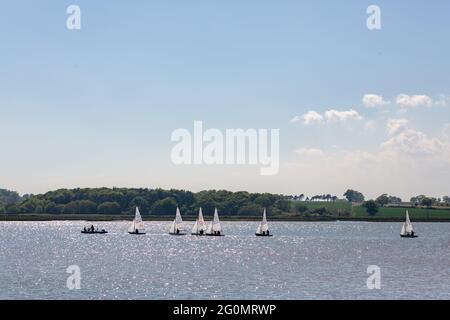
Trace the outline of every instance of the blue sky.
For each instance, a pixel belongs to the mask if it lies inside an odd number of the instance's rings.
[[[36,193],[61,187],[102,186],[176,187],[197,190],[216,188],[289,193],[331,193],[340,195],[348,188],[357,188],[371,197],[386,192],[406,198],[419,192],[439,196],[450,193],[447,182],[450,177],[446,124],[450,122],[448,98],[450,94],[450,2],[444,1],[310,1],[134,1],[18,1],[3,4],[0,13],[0,140],[2,147],[0,162],[0,186],[26,193]],[[263,178],[253,166],[175,166],[170,162],[171,132],[177,128],[192,128],[194,120],[202,120],[207,128],[280,128],[280,173],[275,176]],[[369,31],[366,26],[366,9],[371,3],[381,7],[382,30]],[[71,31],[66,28],[66,9],[72,3],[81,7],[81,30]],[[360,118],[326,121],[325,113],[328,109],[343,112],[355,109]],[[385,103],[369,108],[361,100],[366,93],[382,96]],[[315,111],[325,118],[320,122],[306,125],[302,117],[309,111]],[[408,122],[391,136],[386,126],[400,119]],[[401,93],[409,96],[413,107],[402,107],[395,101]]]

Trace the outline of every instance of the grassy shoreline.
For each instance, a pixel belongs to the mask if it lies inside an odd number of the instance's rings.
[[[86,215],[80,214],[62,215],[40,214],[2,214],[0,217],[0,221],[90,221],[94,222],[121,221],[130,221],[135,217],[130,215]],[[400,222],[404,221],[404,217],[371,216],[338,217],[331,216],[315,217],[293,216],[270,216],[267,218],[271,221],[287,222],[291,221],[308,222],[356,221],[375,222]],[[219,218],[223,221],[260,221],[261,217],[251,216],[222,216]],[[412,215],[411,219],[415,222],[450,222],[450,217],[419,217],[415,218]],[[173,221],[173,216],[143,216],[144,221]],[[183,216],[184,221],[195,221],[196,216]]]

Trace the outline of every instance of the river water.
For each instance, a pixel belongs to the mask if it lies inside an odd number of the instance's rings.
[[[0,299],[450,299],[450,223],[414,223],[418,239],[400,239],[401,223],[339,222],[275,222],[270,224],[273,238],[254,237],[258,222],[222,222],[225,237],[169,236],[168,232],[171,222],[146,222],[147,235],[135,236],[127,234],[128,222],[106,222],[99,224],[110,232],[104,235],[82,235],[80,230],[89,224],[81,221],[56,221],[52,222],[0,222]],[[81,274],[80,289],[68,289],[68,266],[78,266]],[[381,288],[369,290],[367,283],[369,266],[379,266]]]

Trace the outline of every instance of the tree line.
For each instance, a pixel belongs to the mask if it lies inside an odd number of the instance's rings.
[[[210,214],[217,207],[223,215],[236,216],[253,216],[260,215],[263,208],[267,208],[269,215],[291,214],[314,215],[323,215],[332,214],[327,207],[310,209],[304,201],[342,201],[336,196],[327,194],[308,197],[303,194],[297,195],[286,195],[266,193],[251,193],[244,191],[234,192],[223,190],[211,190],[194,193],[189,191],[173,189],[169,190],[141,188],[78,188],[74,189],[60,189],[42,194],[21,196],[15,191],[0,189],[0,214],[28,214],[32,213],[59,214],[103,214],[107,215],[132,214],[137,206],[143,215],[172,215],[178,206],[183,214],[196,215],[200,206],[206,214]],[[365,201],[365,197],[361,192],[349,189],[343,195],[348,202],[360,204],[366,208],[369,215],[373,215],[377,213],[380,207],[391,205],[401,205],[403,200],[399,197],[383,194],[373,200]],[[410,203],[415,206],[450,206],[450,197],[435,198],[421,195],[411,198]]]
[[[211,190],[194,193],[189,191],[173,189],[169,190],[140,188],[79,188],[75,189],[61,189],[37,195],[27,195],[21,198],[16,192],[3,190],[9,200],[0,202],[0,213],[17,214],[37,213],[56,214],[132,214],[137,206],[143,215],[173,215],[178,206],[183,214],[196,215],[200,206],[206,214],[211,214],[216,206],[223,215],[261,215],[263,208],[267,208],[270,214],[279,214],[292,210],[290,197],[284,195],[265,193],[233,192],[222,190]]]

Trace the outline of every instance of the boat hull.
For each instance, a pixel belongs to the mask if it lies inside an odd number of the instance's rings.
[[[401,238],[418,238],[418,236],[416,235],[400,235]]]
[[[183,233],[179,232],[181,233],[169,233],[169,235],[176,236],[182,236],[187,235],[187,233]]]
[[[109,232],[105,231],[99,231],[89,232],[81,231],[82,234],[106,234]]]
[[[266,235],[268,234],[261,234],[255,233],[256,236],[263,237],[272,237],[273,235],[272,234]]]
[[[206,236],[206,234],[202,233],[204,234],[196,233],[191,233],[191,235],[196,236]]]
[[[140,233],[133,232],[129,232],[129,234],[134,235],[144,235],[147,233],[142,233],[138,232]]]
[[[207,236],[216,237],[221,237],[226,235],[223,234],[218,235],[216,234],[204,234]]]

